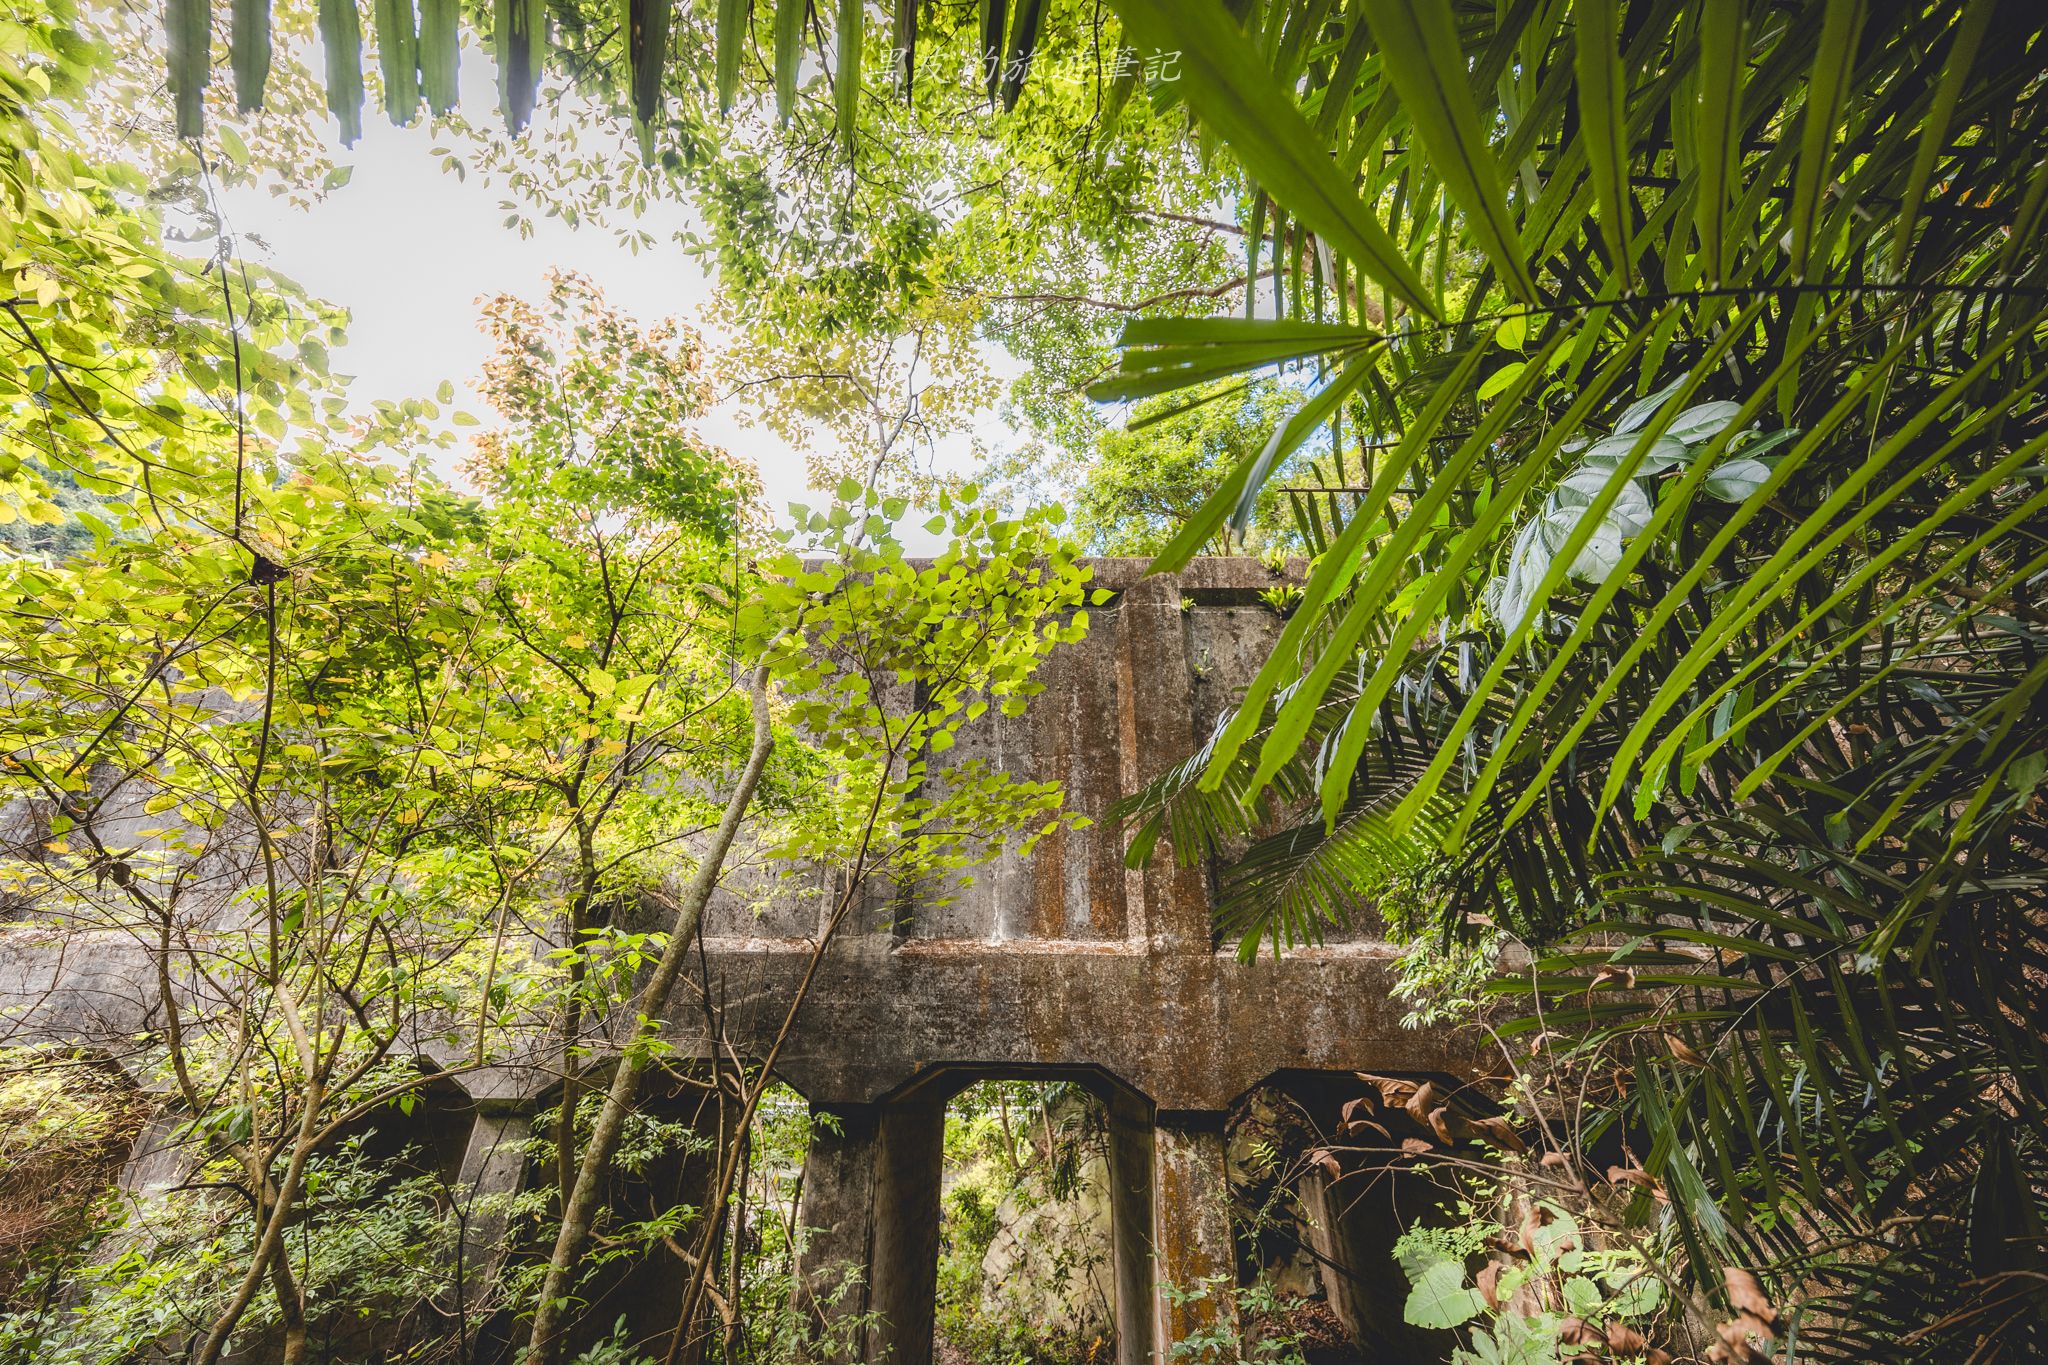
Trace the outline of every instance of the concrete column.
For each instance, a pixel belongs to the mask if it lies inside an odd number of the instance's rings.
[[[1173,1345],[1197,1336],[1227,1338],[1221,1359],[1236,1360],[1236,1258],[1231,1226],[1224,1134],[1225,1113],[1163,1112],[1156,1117],[1153,1135],[1155,1273],[1161,1283],[1155,1322],[1155,1359],[1168,1359]],[[1178,1300],[1164,1291],[1169,1285],[1184,1295],[1200,1289],[1206,1293]]]
[[[460,1257],[465,1282],[474,1274],[486,1282],[505,1254],[504,1236],[509,1220],[508,1199],[521,1191],[525,1182],[527,1156],[522,1145],[531,1136],[531,1119],[527,1114],[479,1112],[475,1117],[457,1177]]]
[[[1118,599],[1121,784],[1125,792],[1137,791],[1194,749],[1192,676],[1188,668],[1179,576],[1161,575],[1144,578],[1123,591]],[[1160,950],[1208,952],[1212,938],[1204,873],[1200,867],[1181,867],[1167,840],[1162,840],[1148,867],[1127,871],[1127,934],[1147,938]]]
[[[1113,1261],[1114,1308],[1118,1365],[1152,1365],[1156,1353],[1153,1194],[1155,1150],[1150,1107],[1135,1099],[1117,1097],[1108,1103],[1109,1165]]]
[[[721,1154],[714,1150],[718,1129],[714,1101],[700,1093],[694,1099],[687,1093],[648,1105],[651,1118],[687,1123],[695,1137],[687,1146],[660,1153],[635,1172],[613,1169],[607,1191],[608,1218],[615,1223],[649,1221],[682,1207],[694,1210],[697,1216],[686,1221],[673,1239],[680,1245],[692,1246],[699,1236]],[[571,1341],[572,1354],[609,1338],[618,1322],[624,1321],[629,1351],[661,1361],[679,1324],[689,1266],[667,1246],[657,1242],[640,1254],[606,1266],[585,1291],[589,1298]],[[687,1345],[692,1359],[701,1354],[710,1320],[708,1298],[704,1299]]]
[[[944,1117],[943,1102],[921,1101],[819,1110],[805,1164],[800,1222],[807,1237],[798,1265],[798,1299],[823,1356],[836,1361],[886,1361],[891,1365],[930,1365],[936,1292]]]
[[[1327,1300],[1345,1329],[1367,1359],[1432,1359],[1441,1356],[1445,1344],[1404,1322],[1408,1284],[1393,1255],[1393,1245],[1404,1230],[1400,1194],[1411,1195],[1410,1221],[1429,1205],[1427,1190],[1400,1188],[1418,1178],[1388,1171],[1352,1173],[1335,1182],[1320,1169],[1301,1176],[1296,1188]]]
[[[526,1184],[527,1156],[522,1146],[531,1134],[531,1120],[528,1114],[505,1111],[477,1111],[456,1177],[454,1262],[449,1266],[449,1289],[437,1298],[451,1318],[473,1314],[476,1305],[489,1299],[507,1252],[510,1197],[518,1194]],[[513,1344],[509,1324],[499,1320],[481,1327],[471,1355],[478,1363],[508,1359]]]
[[[122,1209],[122,1224],[95,1250],[95,1260],[108,1265],[137,1247],[152,1253],[165,1215],[162,1203],[171,1191],[196,1177],[208,1154],[206,1138],[187,1130],[187,1118],[181,1109],[166,1107],[153,1113],[137,1136],[118,1178],[116,1190]],[[82,1307],[90,1298],[75,1281],[63,1297],[67,1306]]]

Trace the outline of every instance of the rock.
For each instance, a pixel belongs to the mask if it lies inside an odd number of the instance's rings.
[[[1109,1331],[1113,1326],[1113,1275],[1108,1170],[1102,1155],[1090,1154],[1082,1164],[1072,1200],[1053,1200],[1041,1176],[1029,1176],[1006,1196],[996,1212],[997,1231],[982,1260],[980,1310],[991,1320],[1006,1319],[1030,1325],[1036,1335],[1085,1337]]]

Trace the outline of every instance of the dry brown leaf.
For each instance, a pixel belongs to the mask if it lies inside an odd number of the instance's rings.
[[[1354,1073],[1359,1079],[1376,1088],[1384,1106],[1392,1108],[1402,1107],[1419,1086],[1416,1082],[1399,1078],[1379,1076],[1369,1073]]]
[[[1779,1316],[1754,1273],[1738,1267],[1730,1267],[1724,1270],[1724,1283],[1731,1305],[1741,1314],[1754,1318],[1766,1339],[1774,1339],[1779,1329]]]
[[[1510,1122],[1503,1115],[1470,1120],[1468,1127],[1475,1136],[1486,1139],[1502,1150],[1518,1153],[1526,1151],[1526,1144]]]
[[[1557,1338],[1560,1343],[1570,1345],[1597,1346],[1605,1343],[1606,1339],[1599,1329],[1578,1316],[1564,1318],[1557,1326]]]
[[[1365,1121],[1378,1112],[1379,1106],[1373,1096],[1360,1096],[1345,1103],[1340,1111],[1340,1122],[1347,1124]]]
[[[1401,1150],[1404,1155],[1413,1156],[1428,1153],[1434,1150],[1433,1145],[1426,1140],[1418,1137],[1409,1137],[1402,1140]]]
[[[1438,1086],[1432,1081],[1426,1081],[1408,1095],[1402,1106],[1409,1117],[1418,1127],[1431,1128],[1430,1113],[1444,1103],[1444,1097]]]
[[[1751,1312],[1739,1312],[1735,1317],[1735,1324],[1752,1332],[1764,1340],[1778,1340],[1778,1318],[1760,1318]]]
[[[1503,1268],[1498,1262],[1489,1262],[1478,1271],[1475,1277],[1475,1286],[1490,1309],[1499,1310],[1502,1306],[1497,1291],[1497,1284]]]
[[[1338,1136],[1348,1138],[1369,1131],[1385,1138],[1391,1139],[1392,1135],[1389,1129],[1377,1122],[1369,1119],[1347,1121],[1340,1124],[1337,1130]]]
[[[1642,1354],[1648,1348],[1648,1342],[1641,1332],[1619,1319],[1613,1319],[1607,1323],[1605,1340],[1610,1350],[1622,1356],[1633,1356]]]
[[[1752,1336],[1754,1318],[1746,1314],[1736,1320],[1720,1324],[1717,1328],[1728,1358],[1738,1365],[1768,1365],[1769,1359],[1768,1355],[1756,1349]]]
[[[1532,1202],[1525,1205],[1518,1229],[1519,1244],[1523,1250],[1533,1255],[1537,1248],[1537,1233],[1543,1225],[1544,1219],[1537,1205]]]
[[[1676,1059],[1688,1065],[1704,1067],[1708,1065],[1708,1059],[1693,1048],[1676,1034],[1667,1032],[1663,1035],[1667,1048]]]
[[[1634,989],[1636,985],[1636,976],[1633,968],[1615,964],[1601,966],[1589,986],[1589,991],[1598,989],[1615,981],[1623,982],[1626,989]]]

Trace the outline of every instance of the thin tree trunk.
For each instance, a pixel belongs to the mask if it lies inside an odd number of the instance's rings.
[[[662,957],[634,1003],[637,1034],[624,1050],[577,1169],[534,1314],[525,1365],[553,1365],[559,1359],[573,1275],[588,1241],[603,1188],[650,1059],[645,1036],[665,1014],[667,1002],[761,777],[773,745],[768,696],[768,666],[764,659],[755,669],[750,686],[754,731],[752,747],[709,845],[677,911]]]
[[[563,1083],[558,1114],[553,1127],[558,1207],[566,1209],[572,1188],[576,1169],[575,1120],[580,1097],[576,1051],[582,1025],[581,996],[584,974],[582,959],[589,878],[585,873],[585,889],[571,899],[567,943],[572,952],[568,960],[569,985],[563,1030]],[[589,866],[588,836],[584,836],[582,857],[586,870]]]
[[[284,1254],[283,1235],[285,1224],[297,1197],[307,1161],[314,1146],[314,1126],[322,1091],[317,1081],[309,1086],[300,1126],[286,1170],[279,1182],[276,1203],[268,1212],[248,1270],[231,1301],[216,1320],[199,1352],[194,1356],[194,1365],[217,1365],[230,1336],[241,1319],[270,1269],[272,1257]]]
[[[290,1269],[288,1247],[281,1242],[271,1260],[272,1291],[278,1303],[283,1330],[282,1365],[305,1365],[310,1358],[309,1338],[302,1297]]]

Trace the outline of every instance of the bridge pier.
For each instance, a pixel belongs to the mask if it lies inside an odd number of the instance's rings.
[[[509,1213],[505,1203],[524,1187],[527,1158],[523,1145],[531,1135],[531,1117],[521,1112],[478,1110],[456,1175],[457,1264],[454,1268],[457,1306],[473,1303],[490,1293],[505,1255]]]
[[[1237,1358],[1236,1271],[1224,1137],[1225,1113],[1197,1112],[1160,1113],[1153,1129],[1154,1258],[1155,1360],[1165,1362],[1175,1345],[1195,1339],[1224,1342],[1222,1359]]]
[[[893,1365],[930,1365],[936,1295],[944,1119],[944,1100],[921,1097],[890,1104],[813,1107],[813,1129],[804,1169],[800,1221],[807,1237],[798,1263],[798,1305],[828,1359],[888,1361]]]
[[[813,1106],[814,1128],[805,1163],[800,1221],[807,1237],[798,1264],[798,1303],[823,1358],[842,1364],[930,1365],[933,1349],[943,1155],[944,1103],[927,1095],[878,1105]],[[1236,1338],[1235,1273],[1222,1113],[1195,1112],[1154,1115],[1135,1097],[1115,1096],[1109,1104],[1111,1204],[1118,1365],[1164,1365],[1174,1344],[1199,1336]]]
[[[1110,1152],[1112,1260],[1118,1365],[1152,1365],[1160,1335],[1155,1302],[1155,1177],[1156,1143],[1149,1104],[1118,1093],[1106,1103]]]
[[[1326,1298],[1336,1316],[1367,1359],[1430,1359],[1442,1354],[1427,1334],[1406,1324],[1403,1314],[1409,1288],[1393,1257],[1394,1242],[1430,1206],[1418,1190],[1414,1209],[1399,1209],[1400,1185],[1416,1178],[1387,1172],[1358,1172],[1335,1182],[1322,1170],[1311,1170],[1299,1179],[1297,1190]]]
[[[1407,1324],[1404,1311],[1410,1288],[1395,1259],[1392,1248],[1406,1230],[1432,1221],[1446,1190],[1429,1174],[1398,1168],[1352,1170],[1335,1179],[1320,1166],[1312,1166],[1296,1180],[1295,1191],[1327,1302],[1366,1360],[1441,1359],[1448,1348],[1440,1337]],[[1295,1072],[1280,1079],[1278,1086],[1302,1106],[1319,1132],[1333,1133],[1340,1127],[1344,1103],[1359,1093],[1353,1078],[1337,1074]]]
[[[681,1207],[696,1211],[673,1239],[686,1246],[699,1236],[717,1172],[715,1100],[706,1092],[678,1089],[652,1102],[643,1102],[643,1112],[658,1121],[686,1123],[692,1135],[683,1147],[670,1147],[633,1172],[614,1169],[605,1203],[610,1215],[622,1222],[652,1220]],[[610,1268],[592,1287],[581,1325],[582,1338],[571,1337],[575,1350],[585,1349],[608,1336],[623,1319],[629,1351],[662,1359],[678,1326],[689,1270],[683,1259],[661,1243]],[[695,1359],[710,1322],[710,1304],[704,1300],[686,1344],[694,1349],[680,1358]]]
[[[456,1240],[447,1289],[437,1300],[450,1319],[493,1303],[515,1235],[510,1224],[511,1201],[535,1183],[551,1187],[554,1167],[528,1151],[535,1129],[536,1099],[514,1108],[500,1105],[476,1109],[453,1181]],[[678,1324],[687,1271],[681,1258],[657,1243],[641,1255],[608,1263],[578,1289],[586,1297],[570,1335],[569,1353],[581,1352],[610,1337],[622,1319],[630,1348],[661,1359]],[[716,1159],[708,1134],[715,1130],[710,1099],[681,1089],[652,1099],[641,1111],[651,1118],[688,1124],[695,1136],[628,1170],[614,1169],[605,1198],[607,1216],[621,1222],[647,1221],[682,1206],[701,1212],[709,1200]],[[483,1321],[468,1357],[478,1365],[507,1365],[517,1353],[526,1323],[513,1321],[500,1307]],[[692,1240],[702,1225],[691,1219],[676,1235],[679,1242]],[[546,1250],[528,1244],[526,1254]]]

